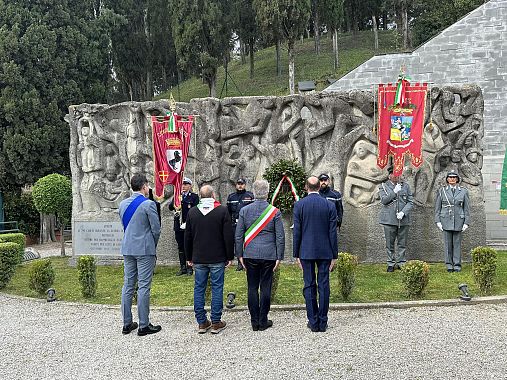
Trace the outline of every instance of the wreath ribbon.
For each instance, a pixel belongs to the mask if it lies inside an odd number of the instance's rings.
[[[286,181],[288,182],[290,186],[291,192],[296,202],[300,199],[297,193],[297,190],[294,185],[291,179],[286,175],[285,174],[278,184],[272,196],[271,203],[271,204],[275,204],[274,203],[281,190],[282,184]]]

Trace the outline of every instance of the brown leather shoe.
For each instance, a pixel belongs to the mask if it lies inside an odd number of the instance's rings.
[[[226,328],[226,322],[222,321],[218,321],[220,322],[213,322],[211,326],[211,333],[214,334],[218,334],[218,333]]]
[[[203,334],[207,332],[212,326],[211,322],[208,320],[206,320],[206,322],[202,324],[199,324],[198,328],[198,332],[199,334]]]

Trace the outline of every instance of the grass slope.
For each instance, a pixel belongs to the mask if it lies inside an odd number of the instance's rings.
[[[56,274],[54,285],[59,300],[108,304],[119,304],[123,279],[123,266],[101,266],[97,268],[97,278],[98,286],[96,298],[84,299],[80,292],[77,268],[68,266],[68,258],[51,258]],[[387,273],[385,264],[359,264],[356,274],[356,285],[348,302],[408,301],[401,282],[401,272]],[[156,268],[151,294],[151,304],[159,306],[187,306],[193,304],[193,276],[175,276],[178,268],[162,266]],[[430,280],[422,299],[450,299],[459,296],[458,284],[468,283],[470,292],[475,297],[479,294],[471,273],[471,264],[465,264],[461,273],[447,273],[443,263],[430,264]],[[287,264],[281,266],[281,271],[277,294],[273,300],[273,304],[304,304],[302,289],[303,284],[302,273],[297,265]],[[224,297],[230,291],[237,292],[236,305],[247,305],[247,288],[245,271],[237,272],[233,266],[227,270],[225,278]],[[6,293],[38,298],[36,293],[28,288],[28,275],[32,262],[21,265],[8,285],[2,291]],[[507,294],[507,251],[498,251],[497,274],[492,294],[496,295]],[[331,303],[344,302],[341,297],[338,284],[337,273],[333,272],[331,276]]]
[[[321,53],[317,56],[314,50],[314,39],[307,39],[296,43],[295,68],[296,82],[304,80],[314,80],[317,84],[317,90],[322,90],[328,86],[327,79],[338,79],[352,70],[370,58],[375,54],[373,47],[373,31],[363,31],[354,36],[349,33],[339,34],[339,69],[335,72],[333,66],[332,42],[330,37],[321,37]],[[249,63],[241,64],[240,60],[234,60],[229,66],[229,73],[234,83],[229,79],[227,96],[282,95],[288,95],[288,61],[286,48],[282,48],[282,76],[276,77],[275,46],[255,52],[255,58],[254,79],[249,79]],[[208,97],[208,86],[198,78],[194,77],[180,84],[179,89],[175,88],[156,97],[158,99],[168,98],[171,91],[177,101],[187,102],[193,98]],[[395,31],[379,31],[379,49],[377,54],[389,53],[399,51],[399,39]],[[225,88],[222,92],[224,84],[224,71],[223,67],[219,69],[217,83],[217,96],[226,97]],[[399,68],[392,68],[397,73]],[[393,81],[397,79],[393,76]]]

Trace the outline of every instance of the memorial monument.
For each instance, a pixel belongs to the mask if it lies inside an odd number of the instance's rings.
[[[387,171],[376,166],[377,142],[376,130],[378,117],[374,94],[370,91],[353,91],[279,97],[244,97],[220,99],[210,98],[194,99],[188,103],[177,103],[176,113],[196,116],[185,175],[194,180],[194,190],[203,184],[210,184],[219,192],[222,203],[234,188],[234,183],[239,176],[246,178],[249,184],[262,177],[265,169],[281,158],[298,160],[309,174],[329,173],[336,189],[342,191],[345,211],[340,236],[340,250],[358,255],[362,262],[385,262],[383,230],[378,223],[379,206],[378,185],[387,178]],[[93,254],[101,257],[118,258],[122,229],[117,211],[118,203],[128,196],[130,175],[143,172],[153,184],[153,175],[151,115],[166,115],[170,102],[162,100],[149,102],[126,102],[110,106],[103,104],[83,104],[70,107],[66,118],[71,130],[70,154],[73,189],[73,255]],[[427,99],[423,139],[423,164],[416,169],[407,163],[404,172],[404,179],[414,191],[415,206],[407,251],[408,258],[442,262],[444,253],[442,238],[433,221],[433,210],[436,191],[444,183],[446,173],[453,168],[459,173],[471,196],[472,225],[464,235],[463,252],[466,260],[472,247],[485,244],[485,221],[482,180],[483,95],[477,85],[430,87]],[[158,257],[161,262],[176,261],[177,251],[172,232],[172,214],[168,209],[167,201],[162,201],[162,234],[158,249]],[[290,239],[291,215],[286,215],[285,226]],[[292,257],[291,245],[288,241],[286,257]],[[173,195],[168,187],[166,196]]]

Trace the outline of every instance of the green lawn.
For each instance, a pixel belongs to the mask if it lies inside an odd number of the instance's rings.
[[[350,33],[343,33],[339,35],[339,67],[337,71],[334,70],[331,38],[325,37],[321,38],[321,52],[318,57],[314,51],[314,39],[306,39],[296,42],[295,49],[295,70],[296,82],[304,80],[314,80],[317,84],[317,90],[322,90],[329,85],[326,79],[338,79],[352,70],[370,58],[375,54],[373,47],[373,33],[369,31],[362,31],[354,35]],[[288,66],[287,49],[282,47],[281,54],[282,76],[276,77],[275,46],[255,52],[255,60],[254,79],[249,79],[249,63],[242,64],[239,59],[230,63],[229,72],[237,87],[229,79],[227,95],[229,97],[242,95],[246,96],[263,95],[288,95]],[[176,100],[187,102],[193,98],[208,97],[208,87],[199,78],[195,77],[181,83],[179,87],[179,96],[177,87],[156,97],[158,99],[168,98],[171,91]],[[376,54],[392,53],[400,51],[399,40],[395,31],[379,31],[379,49]],[[224,84],[225,71],[223,67],[218,70],[217,87],[217,97],[225,97],[227,93],[221,91]],[[396,73],[398,68],[394,68]],[[393,76],[393,81],[397,80]]]
[[[97,273],[98,284],[97,297],[90,299],[81,297],[76,268],[68,266],[66,258],[51,258],[56,274],[54,286],[59,300],[111,304],[119,304],[121,291],[123,270],[122,266],[99,266]],[[360,264],[357,270],[356,285],[349,302],[370,302],[407,300],[402,287],[400,271],[387,274],[385,264]],[[187,306],[193,304],[193,277],[187,276],[176,277],[177,268],[161,266],[156,269],[152,287],[152,305],[163,306]],[[464,264],[462,273],[447,273],[443,263],[430,264],[430,280],[423,299],[445,299],[456,298],[459,294],[457,285],[466,282],[472,295],[478,295],[478,290],[473,281],[470,264]],[[277,295],[274,297],[273,304],[304,304],[302,293],[302,273],[296,265],[282,265]],[[236,272],[234,268],[229,268],[226,273],[224,292],[236,291],[236,305],[246,305],[246,272]],[[3,292],[31,297],[39,297],[36,293],[28,289],[28,273],[31,263],[26,263],[19,267],[15,275]],[[497,276],[492,295],[507,295],[507,251],[500,251],[498,257]],[[335,271],[331,275],[331,303],[343,302],[340,293]]]

